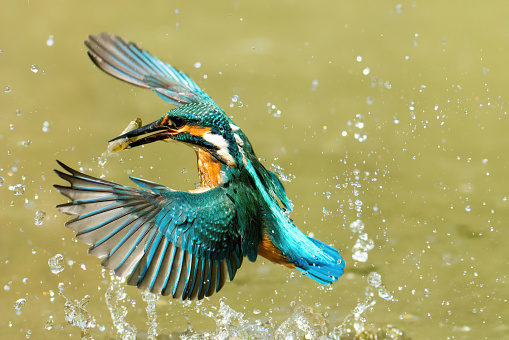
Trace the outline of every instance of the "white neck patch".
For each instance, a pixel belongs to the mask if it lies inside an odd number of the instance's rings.
[[[217,147],[216,153],[225,161],[228,166],[232,167],[236,167],[236,163],[228,150],[229,145],[228,141],[224,139],[221,135],[211,133],[207,132],[203,134],[203,138],[208,142],[212,144]]]

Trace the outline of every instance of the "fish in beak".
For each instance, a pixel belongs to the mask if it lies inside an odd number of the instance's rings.
[[[173,129],[167,125],[161,124],[161,119],[158,120],[146,125],[124,133],[121,135],[109,141],[110,143],[120,141],[122,146],[119,151],[126,148],[131,148],[150,143],[160,140],[167,140],[171,138],[171,136],[176,134],[179,132],[175,129]]]

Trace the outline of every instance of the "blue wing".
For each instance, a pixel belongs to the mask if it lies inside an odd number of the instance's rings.
[[[163,62],[146,51],[142,50],[133,43],[126,41],[119,37],[104,32],[97,35],[90,35],[85,44],[89,50],[88,53],[93,62],[101,69],[105,72],[125,82],[144,88],[153,90],[163,99],[171,104],[178,105],[207,101],[217,106],[214,102],[207,94],[203,92],[195,82],[183,72],[176,69],[169,64]]]
[[[90,245],[89,254],[103,259],[102,265],[106,268],[115,271],[116,275],[124,277],[129,275],[127,283],[157,294],[170,295],[174,298],[193,299],[212,295],[223,287],[228,272],[230,282],[234,278],[236,271],[241,267],[243,257],[235,207],[233,203],[222,191],[222,186],[200,193],[191,193],[172,190],[158,184],[135,178],[130,178],[143,189],[132,188],[95,178],[79,172],[59,162],[69,174],[55,170],[60,177],[70,183],[70,187],[55,185],[55,188],[63,195],[71,199],[70,203],[57,206],[60,212],[78,216],[67,222],[66,226],[77,232],[76,238]]]

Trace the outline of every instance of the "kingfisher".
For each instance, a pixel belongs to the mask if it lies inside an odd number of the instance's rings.
[[[189,191],[177,191],[160,184],[143,179],[129,177],[139,188],[117,184],[85,174],[57,161],[64,171],[54,170],[58,176],[68,182],[69,186],[53,185],[56,189],[71,201],[56,207],[63,213],[77,216],[65,224],[76,233],[76,238],[90,245],[89,254],[103,259],[101,265],[121,277],[127,277],[127,284],[161,295],[185,300],[202,299],[220,290],[228,279],[233,280],[245,257],[253,263],[259,255],[274,263],[299,270],[301,274],[325,285],[333,284],[344,272],[345,263],[337,249],[301,232],[288,216],[292,208],[282,183],[274,172],[268,170],[260,163],[247,136],[205,92],[187,75],[130,42],[112,34],[101,33],[90,37],[85,42],[89,56],[96,66],[108,74],[129,84],[154,91],[159,97],[176,106],[154,122],[127,132],[113,139],[124,141],[127,149],[158,141],[171,141],[180,142],[193,148],[197,156],[199,187]]]

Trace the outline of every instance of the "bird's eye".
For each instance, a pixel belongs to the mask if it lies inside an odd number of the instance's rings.
[[[181,117],[173,117],[171,120],[171,121],[175,128],[179,128],[183,127],[186,123],[186,119]]]

